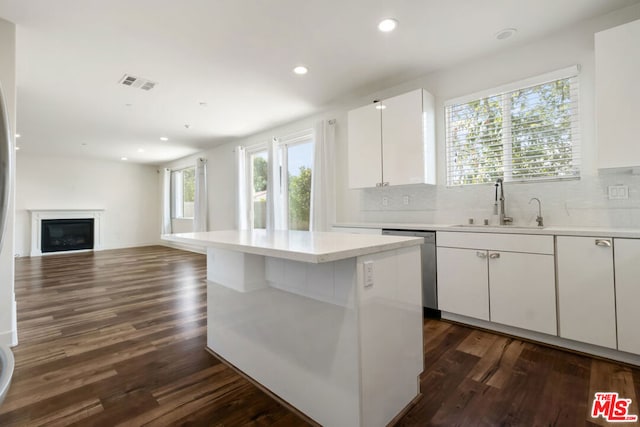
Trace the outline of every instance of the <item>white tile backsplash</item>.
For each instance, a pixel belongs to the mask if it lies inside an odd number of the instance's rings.
[[[537,213],[537,203],[528,204],[531,197],[538,197],[542,203],[542,214],[546,225],[631,227],[640,227],[640,176],[627,171],[601,173],[596,176],[584,176],[577,180],[553,181],[538,183],[504,183],[507,214],[513,217],[516,225],[534,225]],[[418,185],[352,190],[360,196],[360,221],[375,222],[440,223],[447,224],[466,223],[470,217],[480,224],[485,218],[491,220],[493,212],[495,189],[493,184],[454,187]],[[630,198],[623,200],[608,200],[608,185],[628,185]],[[403,203],[405,196],[409,196],[410,204]],[[385,207],[382,201],[384,197],[388,199]]]

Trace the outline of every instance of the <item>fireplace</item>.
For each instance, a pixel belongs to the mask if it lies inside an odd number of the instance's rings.
[[[103,249],[103,223],[104,209],[52,209],[48,210],[38,209],[29,209],[31,216],[31,256],[49,255],[60,252],[78,250],[91,250],[98,251]]]
[[[78,219],[49,219],[41,221],[41,250],[43,253],[64,251],[93,249],[94,245],[94,218],[80,218]]]

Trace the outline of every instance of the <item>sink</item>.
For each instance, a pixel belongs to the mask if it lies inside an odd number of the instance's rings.
[[[544,226],[532,226],[510,225],[495,225],[473,224],[457,224],[450,227],[460,228],[489,229],[512,229],[516,230],[520,229],[531,230],[541,230],[545,228]]]

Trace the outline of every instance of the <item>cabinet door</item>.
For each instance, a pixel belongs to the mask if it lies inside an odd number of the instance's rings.
[[[640,311],[637,306],[640,301],[640,239],[615,239],[615,254],[614,258],[615,268],[615,284],[617,309],[618,350],[640,354]]]
[[[424,119],[423,114],[423,90],[421,89],[388,99],[383,101],[382,122],[383,181],[391,185],[425,183],[425,142],[423,134]]]
[[[640,86],[637,79],[640,74],[640,19],[626,24],[600,32],[595,35],[595,58],[596,62],[595,77],[598,154],[598,167],[604,168],[640,166],[640,145],[637,138],[640,133],[640,102]]]
[[[613,247],[606,244],[613,240],[608,238],[558,236],[556,242],[557,254],[559,333],[560,337],[616,349],[616,326],[613,257]]]
[[[489,300],[487,252],[483,250],[448,248],[438,247],[437,252],[437,275],[438,297],[438,308],[444,311],[489,321]]]
[[[373,187],[382,182],[381,121],[381,110],[373,104],[365,106],[348,112],[348,162],[349,188],[360,188]]]
[[[490,319],[494,322],[553,335],[557,335],[556,306],[554,257],[550,255],[489,251]]]

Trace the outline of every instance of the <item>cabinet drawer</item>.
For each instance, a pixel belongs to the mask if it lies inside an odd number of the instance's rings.
[[[459,232],[438,232],[436,240],[439,247],[447,247],[494,250],[497,251],[522,252],[554,255],[554,247],[553,236],[514,234]]]

